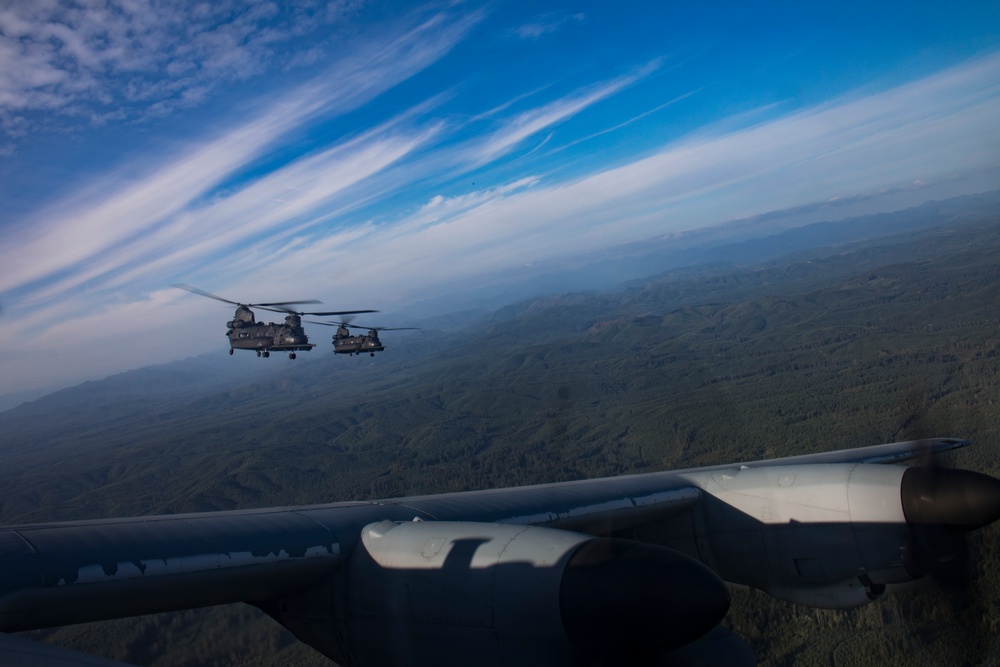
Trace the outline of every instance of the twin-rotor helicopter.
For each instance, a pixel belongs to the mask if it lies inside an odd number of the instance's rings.
[[[334,354],[346,354],[350,355],[368,353],[372,356],[377,352],[385,349],[378,335],[378,331],[411,330],[416,327],[368,327],[351,324],[349,319],[339,322],[321,322],[309,321],[309,323],[327,326],[334,326],[338,327],[333,336]],[[350,328],[363,330],[368,329],[367,333],[360,335],[351,335]]]
[[[259,303],[243,303],[227,299],[186,284],[175,284],[174,287],[236,306],[234,317],[227,324],[227,335],[230,345],[229,354],[233,354],[235,349],[255,350],[258,357],[268,358],[271,352],[287,352],[290,359],[295,359],[297,351],[310,351],[315,345],[309,341],[302,324],[302,316],[344,316],[378,312],[374,310],[329,311],[305,311],[293,310],[290,306],[322,303],[316,300],[307,300]],[[378,337],[378,331],[388,328],[369,328],[368,334],[361,336],[351,336],[348,328],[353,326],[346,320],[334,323],[314,322],[326,326],[338,326],[338,330],[333,339],[335,353],[356,353],[369,352],[373,357],[375,352],[386,349]],[[287,314],[283,324],[257,322],[252,308]],[[411,329],[410,326],[393,330]]]

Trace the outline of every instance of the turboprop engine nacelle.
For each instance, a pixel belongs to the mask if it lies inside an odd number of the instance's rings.
[[[701,563],[671,550],[627,540],[599,538],[562,530],[514,525],[420,521],[400,523],[385,521],[366,526],[350,557],[331,585],[333,608],[321,639],[315,601],[301,604],[292,597],[269,611],[304,639],[344,665],[575,665],[602,655],[607,664],[627,663],[637,657],[658,655],[690,643],[716,627],[729,608],[729,590],[722,581]]]
[[[865,464],[816,465],[747,467],[700,472],[684,476],[705,491],[696,513],[693,532],[684,540],[658,540],[663,544],[691,553],[711,566],[724,580],[760,589],[780,599],[816,607],[845,608],[868,603],[896,585],[911,583],[934,570],[934,556],[942,542],[962,539],[962,533],[986,525],[1000,517],[1000,481],[975,472]]]

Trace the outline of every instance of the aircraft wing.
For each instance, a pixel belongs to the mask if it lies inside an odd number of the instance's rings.
[[[1000,518],[1000,481],[977,473],[882,465],[936,454],[967,445],[962,439],[935,439],[712,467],[522,487],[326,505],[0,527],[0,631],[7,632],[242,601],[259,606],[305,642],[343,665],[462,665],[471,659],[483,665],[547,665],[652,661],[657,664],[754,663],[752,652],[739,638],[718,625],[728,609],[729,593],[723,581],[750,586],[791,602],[822,607],[848,607],[868,603],[900,585],[939,574],[948,564],[936,557],[960,535]],[[25,645],[0,635],[0,656],[9,665]]]

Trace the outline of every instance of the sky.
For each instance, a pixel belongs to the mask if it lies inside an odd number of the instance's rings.
[[[381,316],[434,295],[495,281],[620,244],[637,243],[808,204],[903,191],[906,206],[934,196],[1000,189],[1000,4],[987,2],[766,2],[368,2],[364,0],[273,2],[154,0],[7,0],[0,10],[0,395],[47,390],[217,349],[224,354],[229,306],[170,287],[183,282],[239,302],[321,299],[325,310],[378,308]],[[327,343],[328,331],[319,330],[313,342]]]

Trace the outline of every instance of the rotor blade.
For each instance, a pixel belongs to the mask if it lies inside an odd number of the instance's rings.
[[[173,284],[170,286],[177,288],[210,298],[237,306],[243,305],[238,302],[232,301],[221,297],[187,284]]]
[[[320,304],[322,301],[312,299],[308,300],[291,301],[267,303],[247,304],[248,306],[257,307],[278,312],[289,312],[293,313],[298,312],[287,308],[282,308],[282,306],[301,304]],[[267,308],[269,307],[278,307],[276,308]]]
[[[313,299],[309,300],[261,303],[256,304],[250,303],[245,304],[223,298],[190,285],[184,284],[172,284],[173,287],[185,290],[200,295],[237,306],[252,307],[257,307],[274,312],[286,312],[293,313],[297,312],[286,308],[268,308],[268,306],[280,306],[300,304],[318,304],[323,302]]]
[[[409,330],[419,329],[415,327],[376,327],[345,323],[344,325],[352,328],[363,329],[367,329],[377,331]]]
[[[318,312],[304,312],[298,314],[304,315],[323,316],[346,315],[364,313],[374,313],[380,311],[374,310],[354,310],[350,311],[340,311]]]
[[[349,321],[337,322],[328,322],[306,321],[309,323],[330,326],[345,327],[359,329],[365,329],[377,331],[412,330],[420,329],[416,327],[376,327],[354,324]]]
[[[355,319],[352,317],[346,317],[339,322],[318,322],[315,320],[305,320],[310,324],[320,324],[326,327],[349,327],[353,329],[370,329],[373,327],[365,327],[355,324],[350,324]],[[355,313],[377,313],[377,310],[349,310],[342,313],[301,313],[304,315],[352,315]]]
[[[373,329],[373,327],[369,327],[361,325],[352,324],[350,318],[345,318],[345,321],[340,322],[328,323],[322,323],[316,322],[319,324],[324,324],[328,326],[334,326],[350,328],[359,329]]]

